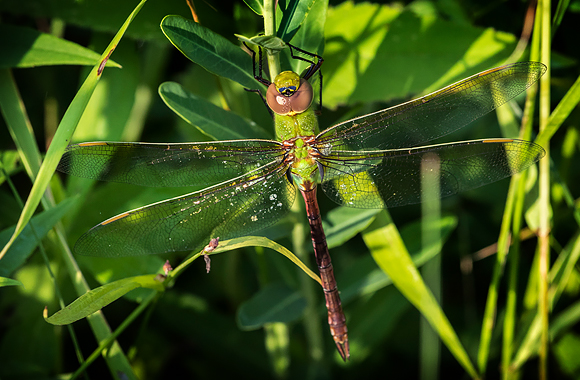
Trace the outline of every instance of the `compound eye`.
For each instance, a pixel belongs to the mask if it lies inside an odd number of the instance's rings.
[[[268,88],[266,95],[266,100],[268,105],[272,110],[274,112],[279,115],[298,114],[307,110],[311,105],[313,97],[313,92],[312,87],[305,79],[300,79],[300,86],[290,96],[280,93],[275,84],[271,84]]]
[[[291,103],[290,105],[293,112],[297,113],[301,113],[307,110],[310,106],[312,102],[313,98],[313,90],[311,85],[305,80],[301,78],[299,87],[290,99]]]

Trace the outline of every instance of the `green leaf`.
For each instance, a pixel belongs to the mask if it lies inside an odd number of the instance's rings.
[[[375,215],[381,211],[377,209],[358,209],[342,206],[334,209],[329,212],[323,220],[323,227],[326,234],[327,244],[329,248],[338,247],[366,228],[373,220]]]
[[[325,41],[324,34],[326,19],[328,4],[328,0],[316,0],[306,17],[298,31],[291,40],[292,44],[308,52],[323,55]],[[308,65],[308,63],[301,60],[292,60],[291,62],[294,72],[301,73]]]
[[[248,88],[258,88],[258,83],[254,78],[252,72],[252,62],[249,56],[239,46],[235,45],[223,37],[194,22],[178,16],[166,16],[161,23],[161,28],[163,32],[173,45],[192,61],[203,67],[211,73],[233,80]]]
[[[72,42],[57,37],[52,35],[39,32],[33,29],[3,24],[0,24],[0,50],[2,53],[0,56],[0,68],[25,68],[41,66],[60,65],[94,65],[99,62],[100,54]],[[117,63],[111,60],[106,63],[106,67],[122,67]]]
[[[244,3],[254,12],[259,15],[263,15],[263,0],[244,0]]]
[[[580,370],[580,362],[578,359],[577,355],[580,349],[580,336],[573,333],[567,334],[554,345],[553,354],[559,364],[560,368],[572,378],[577,378],[577,374]]]
[[[196,127],[203,133],[212,139],[217,140],[241,139],[250,137],[255,138],[270,138],[271,136],[255,123],[242,117],[218,107],[204,99],[198,97],[184,88],[180,84],[173,82],[164,82],[159,87],[159,93],[166,105],[187,122]]]
[[[422,8],[418,3],[404,9],[397,5],[383,5],[346,2],[329,10],[325,30],[326,39],[324,72],[325,76],[323,100],[326,106],[334,108],[342,104],[377,101],[389,101],[432,91],[469,75],[496,65],[508,56],[517,41],[513,35],[489,29],[476,28],[467,24],[444,21]],[[358,22],[343,22],[354,19]]]
[[[279,52],[285,49],[287,49],[287,45],[285,44],[283,40],[275,36],[265,36],[261,35],[255,36],[248,38],[242,35],[234,34],[238,39],[247,44],[259,46],[265,49],[268,49],[274,52]]]
[[[41,20],[60,19],[68,26],[77,26],[85,31],[90,30],[104,32],[110,34],[116,33],[128,14],[133,10],[137,1],[102,0],[94,1],[35,0],[31,1],[13,0],[1,0],[0,5],[0,10],[11,15],[20,15],[16,20]],[[136,40],[152,40],[163,41],[164,37],[159,28],[159,20],[167,14],[178,14],[191,17],[191,12],[182,0],[151,1],[140,13],[139,17],[133,21],[126,36]],[[228,20],[222,15],[213,15],[213,21],[217,18],[217,22]]]
[[[91,272],[99,284],[104,284],[130,277],[141,275],[144,273],[163,273],[163,267],[165,260],[161,256],[155,255],[150,255],[146,257],[124,257],[112,259],[108,258],[77,256],[78,263]],[[140,303],[148,296],[151,290],[144,288],[139,288],[125,295],[125,298]]]
[[[471,361],[453,328],[432,294],[425,284],[419,272],[413,262],[394,224],[385,210],[379,214],[373,223],[362,236],[373,257],[381,269],[388,274],[394,284],[409,301],[417,308],[436,331],[457,360],[473,378],[477,379],[478,375]]]
[[[53,227],[72,207],[78,201],[78,197],[72,197],[64,200],[54,207],[33,217],[13,243],[12,245],[0,262],[0,276],[8,276],[26,262],[26,261],[40,242]],[[0,232],[0,246],[6,244],[14,233],[15,227],[11,227]]]
[[[4,277],[0,277],[0,287],[11,286],[23,286],[23,284],[19,281],[9,278]]]
[[[300,319],[307,305],[306,299],[297,292],[283,284],[271,284],[264,287],[249,300],[241,305],[237,313],[237,321],[240,328],[246,330],[254,330],[259,328],[268,323],[280,322],[287,323]]]
[[[313,272],[289,250],[279,244],[264,237],[254,236],[247,236],[224,241],[220,241],[218,247],[212,252],[209,254],[215,254],[224,252],[243,247],[253,247],[257,246],[269,248],[283,255],[295,264],[311,278],[321,284],[320,278]]]
[[[281,9],[282,9],[283,15],[276,35],[286,42],[290,42],[301,26],[316,0],[286,0],[279,3]]]
[[[5,151],[0,151],[0,168],[2,169],[0,172],[0,186],[6,179],[4,173],[10,175],[14,173],[20,169],[19,164],[19,155],[17,151],[13,150],[7,150]]]
[[[372,294],[389,285],[393,282],[389,275],[378,267],[372,256],[365,256],[358,260],[349,268],[348,272],[342,275],[340,286],[342,303],[346,303],[361,296]],[[403,240],[410,254],[414,265],[419,268],[441,252],[437,246],[424,247],[421,243],[421,240],[416,238],[421,235],[421,221],[416,221],[403,227],[400,232]],[[442,241],[446,241],[457,226],[457,217],[447,216],[442,218],[429,226],[435,230],[440,231]]]
[[[156,275],[143,275],[124,279],[107,284],[92,290],[78,298],[69,305],[51,316],[44,319],[49,323],[56,325],[62,325],[69,324],[86,317],[97,311],[121,297],[130,291],[141,287],[153,289],[159,291],[163,291],[164,287],[161,282],[156,279]]]

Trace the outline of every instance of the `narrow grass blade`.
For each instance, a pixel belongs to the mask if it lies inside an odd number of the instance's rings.
[[[575,82],[551,114],[549,118],[546,126],[537,137],[535,141],[540,145],[545,146],[553,135],[556,133],[559,128],[569,115],[576,107],[580,101],[580,75]]]
[[[15,233],[0,253],[0,259],[4,256],[7,250],[29,221],[36,209],[68,143],[70,140],[79,120],[103,72],[105,65],[131,22],[147,0],[142,0],[130,15],[125,22],[102,55],[99,64],[95,65],[68,108],[60,123],[57,131],[48,150],[37,177],[16,227]]]
[[[441,217],[440,183],[440,161],[436,155],[426,155],[421,164],[422,179],[421,184],[423,197],[421,205],[422,211],[422,225],[421,238],[423,249],[427,250],[433,247],[436,255],[420,269],[426,284],[432,292],[436,302],[441,303],[441,257],[442,239],[441,232],[436,226]],[[420,379],[425,380],[434,380],[438,379],[441,345],[438,337],[425,318],[421,318],[420,327]]]
[[[23,286],[23,284],[19,281],[12,279],[4,277],[0,277],[0,287],[11,286]]]
[[[403,294],[423,315],[437,332],[447,347],[472,378],[478,378],[478,375],[469,357],[450,323],[432,294],[425,285],[417,269],[414,265],[407,251],[395,226],[386,210],[379,214],[375,220],[363,235],[363,239],[377,263],[390,277],[395,285]]]
[[[33,217],[30,222],[24,229],[7,252],[0,264],[0,276],[7,276],[24,264],[29,257],[40,242],[61,218],[68,212],[79,198],[69,198],[64,200],[57,205]],[[13,227],[0,232],[0,245],[5,244],[13,234],[15,228]]]

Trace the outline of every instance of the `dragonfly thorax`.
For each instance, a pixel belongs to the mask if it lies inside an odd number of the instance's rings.
[[[313,135],[311,136],[301,136],[284,141],[283,143],[287,150],[286,160],[289,165],[289,169],[293,179],[297,186],[302,190],[310,189],[316,186],[320,179],[319,167],[317,160],[320,154],[315,146],[316,137]]]

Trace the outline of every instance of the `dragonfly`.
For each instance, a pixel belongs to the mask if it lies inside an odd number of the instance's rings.
[[[440,196],[444,197],[500,180],[528,168],[544,156],[545,150],[535,143],[516,139],[494,138],[420,146],[425,143],[453,132],[509,101],[535,83],[547,69],[540,62],[525,62],[506,65],[479,73],[415,100],[339,123],[320,132],[313,104],[314,92],[309,80],[320,70],[323,58],[293,47],[310,58],[298,57],[311,64],[302,76],[292,71],[280,72],[272,82],[262,77],[261,50],[257,75],[255,53],[252,57],[255,78],[267,86],[266,96],[262,98],[273,114],[276,140],[253,139],[184,143],[87,142],[68,146],[57,169],[71,175],[105,181],[160,187],[209,186],[204,189],[125,212],[101,222],[79,238],[74,247],[76,253],[106,257],[136,256],[198,249],[212,239],[224,240],[249,235],[277,222],[289,212],[298,191],[304,200],[311,232],[312,243],[326,301],[330,331],[340,356],[346,361],[350,356],[347,328],[316,197],[318,184],[329,198],[340,205],[359,208],[384,208],[421,203],[421,163],[426,160],[438,160],[440,169]]]

